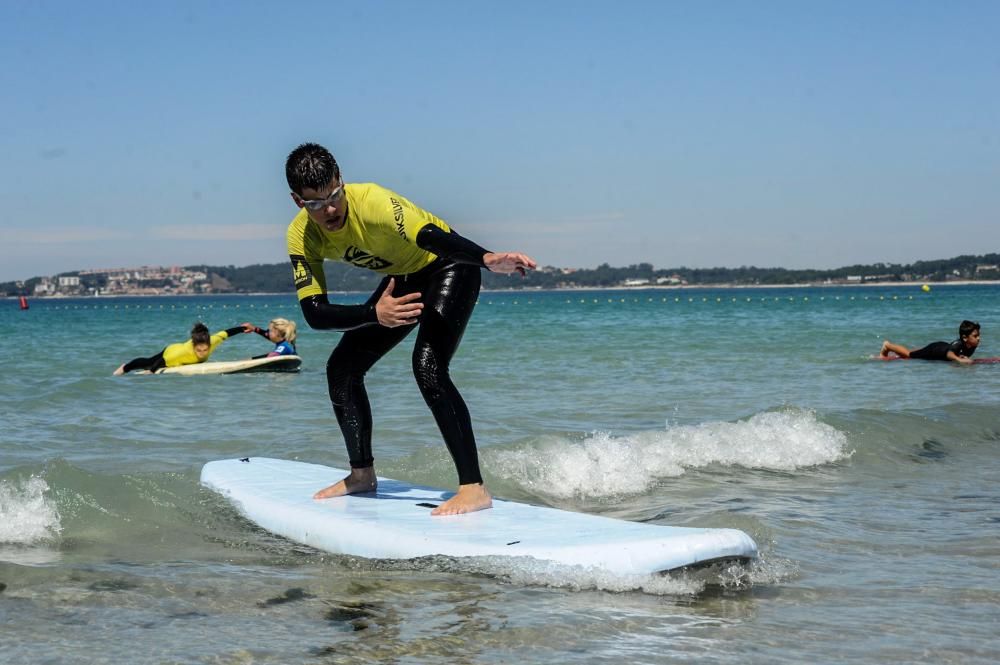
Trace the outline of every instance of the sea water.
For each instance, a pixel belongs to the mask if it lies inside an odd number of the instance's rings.
[[[198,485],[200,467],[209,460],[251,455],[287,458],[346,467],[346,454],[326,393],[325,361],[340,334],[307,329],[292,295],[33,300],[25,312],[13,301],[0,302],[0,405],[0,661],[7,663],[618,663],[995,662],[1000,649],[1000,365],[871,361],[884,337],[912,346],[955,338],[962,318],[983,323],[980,356],[1000,356],[1000,286],[814,288],[483,292],[451,371],[473,414],[486,482],[499,497],[654,524],[741,528],[760,544],[760,560],[746,567],[653,577],[622,576],[519,559],[376,561],[323,553],[269,534],[242,518],[228,502]],[[183,339],[198,319],[215,331],[249,321],[262,327],[279,315],[300,322],[301,373],[189,377],[110,375],[120,363]],[[374,411],[374,447],[379,474],[421,484],[454,487],[454,468],[411,375],[409,339],[374,367],[366,380]],[[212,360],[242,359],[271,348],[257,335],[239,335],[220,346]],[[364,294],[344,294],[334,299],[359,303]]]

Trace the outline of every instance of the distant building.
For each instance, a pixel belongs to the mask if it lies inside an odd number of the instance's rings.
[[[56,291],[56,286],[49,278],[44,278],[34,286],[34,294],[37,296],[53,295]]]
[[[688,283],[679,275],[675,274],[668,277],[658,277],[656,281],[657,285],[679,285]]]
[[[35,296],[54,296],[77,295],[86,292],[96,295],[146,295],[194,293],[206,293],[215,290],[209,280],[209,276],[203,271],[190,271],[178,266],[172,266],[168,268],[156,266],[144,266],[140,267],[80,270],[78,274],[42,278],[34,288]],[[229,288],[227,283],[220,287]]]

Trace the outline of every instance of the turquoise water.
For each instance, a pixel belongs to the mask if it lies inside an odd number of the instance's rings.
[[[117,364],[182,339],[196,319],[215,329],[282,316],[302,321],[292,296],[36,300],[22,313],[14,300],[0,303],[3,427],[0,431],[0,644],[4,662],[259,663],[612,663],[993,662],[1000,649],[1000,493],[996,460],[1000,438],[1000,365],[870,361],[884,337],[913,346],[956,336],[958,321],[970,317],[984,325],[979,356],[1000,356],[1000,286],[889,287],[484,293],[452,369],[472,411],[487,483],[497,496],[650,523],[740,528],[757,540],[762,556],[752,567],[709,574],[630,579],[516,560],[373,561],[321,553],[263,532],[197,483],[205,461],[251,454],[346,466],[344,450],[326,395],[324,366],[338,334],[302,330],[298,345],[305,367],[300,374],[188,377],[110,376]],[[454,470],[409,371],[409,343],[405,342],[368,375],[380,474],[436,486],[454,486]],[[214,361],[264,354],[269,345],[257,336],[240,336],[221,345]]]

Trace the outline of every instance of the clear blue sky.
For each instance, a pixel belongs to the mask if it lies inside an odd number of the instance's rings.
[[[284,229],[295,211],[284,183],[283,158],[300,141],[316,140],[334,151],[348,181],[373,181],[396,190],[490,249],[524,251],[546,265],[589,267],[598,265],[830,267],[880,261],[902,262],[1000,250],[1000,2],[557,2],[94,2],[7,0],[0,10],[0,282],[85,268],[206,263],[243,265],[285,261]]]

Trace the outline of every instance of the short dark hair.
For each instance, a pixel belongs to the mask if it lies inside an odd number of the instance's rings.
[[[291,190],[300,196],[306,188],[318,191],[328,186],[332,180],[340,178],[340,169],[333,155],[325,148],[315,143],[303,143],[294,149],[289,155],[286,161],[286,179]]]
[[[194,345],[211,345],[211,337],[208,328],[201,322],[196,322],[191,330],[191,339]]]
[[[960,337],[965,337],[969,336],[972,332],[980,330],[980,323],[967,320],[963,320],[960,325],[959,330]]]

